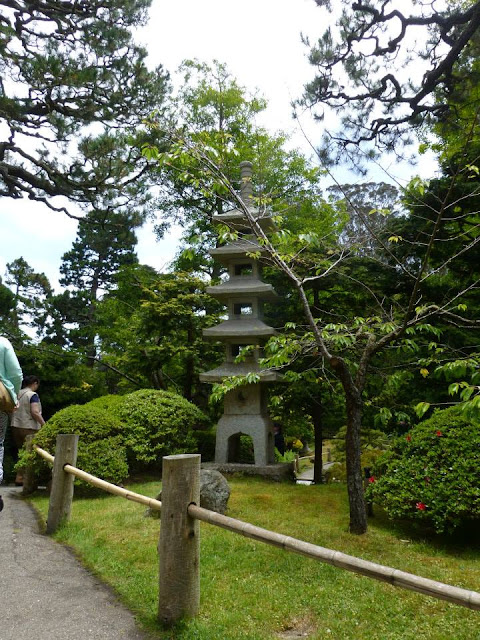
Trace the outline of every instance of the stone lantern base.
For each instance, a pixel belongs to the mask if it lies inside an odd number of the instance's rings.
[[[226,463],[238,461],[239,457],[240,435],[246,435],[252,437],[255,465],[262,466],[274,463],[274,446],[273,423],[269,417],[256,414],[245,414],[239,415],[224,414],[220,419],[217,426],[215,456],[215,463]]]
[[[294,462],[284,463],[278,463],[270,465],[260,466],[250,464],[230,463],[209,463],[202,463],[202,469],[207,469],[216,470],[225,475],[239,473],[243,475],[258,476],[276,481],[295,480]]]

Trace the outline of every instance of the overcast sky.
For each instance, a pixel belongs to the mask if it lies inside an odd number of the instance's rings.
[[[270,105],[259,123],[274,130],[287,130],[292,132],[295,145],[305,147],[305,153],[310,153],[310,148],[292,120],[290,102],[301,95],[303,86],[312,77],[314,70],[306,60],[307,51],[300,38],[301,32],[314,38],[322,33],[326,26],[325,15],[312,0],[243,0],[237,3],[224,0],[152,0],[149,25],[137,33],[137,40],[146,46],[152,67],[160,63],[172,73],[185,58],[196,58],[205,63],[215,59],[226,63],[229,69],[242,85],[251,90],[258,88]],[[53,212],[42,205],[28,200],[13,201],[3,197],[0,201],[0,274],[4,275],[6,263],[22,256],[36,271],[45,272],[54,287],[58,288],[58,271],[62,254],[70,248],[76,232],[76,222],[69,219],[63,214]],[[155,243],[151,227],[140,230],[138,252],[140,261],[161,270],[165,268],[174,255],[177,237],[175,233],[160,243]],[[314,125],[306,115],[303,122],[312,144],[318,142],[322,133],[319,125]]]

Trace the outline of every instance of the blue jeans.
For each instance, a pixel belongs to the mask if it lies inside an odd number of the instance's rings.
[[[9,416],[5,413],[0,411],[0,485],[3,480],[3,470],[4,448],[4,443],[8,422]]]

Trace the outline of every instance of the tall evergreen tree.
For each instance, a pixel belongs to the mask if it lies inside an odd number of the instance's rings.
[[[467,96],[466,88],[470,83],[464,64],[472,55],[480,28],[480,2],[446,2],[441,5],[423,0],[407,3],[396,0],[341,0],[341,11],[335,6],[336,18],[335,25],[330,24],[315,44],[305,40],[310,48],[309,60],[316,69],[315,77],[306,85],[302,105],[321,108],[316,113],[320,120],[330,108],[340,120],[339,128],[324,137],[322,158],[343,162],[351,152],[354,166],[365,162],[369,157],[388,151],[401,153],[403,144],[413,141],[412,131],[426,133],[435,122],[446,120],[453,121],[456,116],[455,106],[450,99],[452,94]],[[328,0],[315,0],[321,9],[333,13],[333,4]]]
[[[135,230],[142,222],[141,216],[107,211],[93,211],[79,222],[77,236],[70,251],[63,255],[60,271],[62,275],[59,283],[65,287],[65,291],[49,300],[51,323],[50,337],[56,342],[61,344],[67,341],[70,345],[84,350],[89,364],[93,366],[96,353],[95,339],[98,331],[96,311],[99,298],[114,287],[117,272],[123,266],[137,263],[135,248],[137,241]]]
[[[136,147],[127,144],[144,117],[155,108],[161,111],[168,84],[168,75],[160,68],[150,73],[145,66],[146,51],[134,43],[130,30],[144,23],[150,0],[86,0],[79,3],[37,3],[0,0],[0,195],[15,198],[26,197],[43,202],[53,209],[68,211],[62,201],[55,200],[55,196],[63,196],[87,209],[103,207],[104,193],[111,202],[114,194],[120,207],[133,193],[132,186],[145,169],[145,161]]]
[[[36,328],[38,336],[43,333],[44,313],[45,302],[53,293],[48,279],[44,273],[38,273],[21,257],[8,264],[5,281],[13,293],[13,307],[10,314],[10,324],[18,331],[26,327]]]
[[[223,172],[233,183],[238,185],[238,165],[241,160],[250,160],[255,166],[255,193],[258,207],[274,206],[277,214],[287,217],[290,227],[298,229],[308,223],[312,226],[319,222],[311,214],[323,199],[318,186],[319,170],[311,166],[307,158],[296,150],[287,150],[288,137],[281,132],[271,133],[256,123],[256,116],[264,111],[267,103],[263,98],[250,94],[231,74],[225,64],[215,61],[210,65],[196,61],[185,61],[180,68],[183,80],[175,100],[175,112],[177,116],[178,135],[211,150]],[[212,181],[207,188],[199,189],[200,181],[205,182],[204,170],[194,157],[183,156],[176,161],[172,155],[168,162],[161,165],[161,175],[163,197],[160,206],[160,221],[157,228],[160,237],[174,220],[184,228],[182,250],[174,265],[181,270],[200,270],[214,277],[219,276],[219,268],[209,259],[208,250],[216,245],[217,238],[212,225],[213,216],[221,213],[232,206],[221,186]],[[324,210],[323,229],[333,222],[327,206]],[[198,181],[192,185],[191,175],[197,173]]]

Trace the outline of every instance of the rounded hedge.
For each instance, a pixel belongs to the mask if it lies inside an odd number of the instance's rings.
[[[59,411],[51,417],[34,438],[34,443],[54,455],[57,435],[68,433],[79,435],[77,466],[86,472],[116,484],[125,480],[130,472],[150,468],[161,469],[161,458],[165,455],[194,452],[199,448],[192,429],[205,426],[207,419],[199,409],[177,394],[149,389],[145,389],[123,396],[110,395],[97,398],[83,405],[73,405]],[[47,465],[35,454],[29,455],[24,451],[21,455],[19,466],[33,461],[37,474],[42,474]]]
[[[133,468],[145,465],[161,468],[161,458],[166,455],[172,455],[184,453],[190,453],[196,450],[196,442],[193,436],[193,429],[205,425],[206,417],[196,406],[177,394],[158,390],[144,389],[124,396],[119,408],[119,416],[124,428],[124,441],[127,448],[129,462]]]
[[[124,396],[110,394],[112,395],[107,395],[98,397],[88,402],[85,406],[92,408],[104,410],[113,414],[118,417],[119,413],[119,408],[123,400]]]
[[[480,520],[480,422],[469,419],[457,408],[453,407],[445,410],[437,410],[431,418],[422,422],[394,441],[392,448],[377,461],[375,473],[367,491],[367,498],[379,503],[391,519],[408,519],[431,526],[438,533],[450,533],[458,528]]]
[[[126,451],[123,441],[122,426],[118,417],[112,412],[100,407],[92,406],[88,403],[84,405],[73,405],[57,412],[46,423],[35,436],[33,443],[54,455],[57,435],[66,433],[79,435],[77,466],[88,473],[99,477],[113,483],[121,483],[128,475],[128,469]],[[40,462],[39,456],[35,456],[34,469],[41,476],[45,468],[45,463]],[[24,464],[27,460],[24,453],[20,460],[20,464]]]

